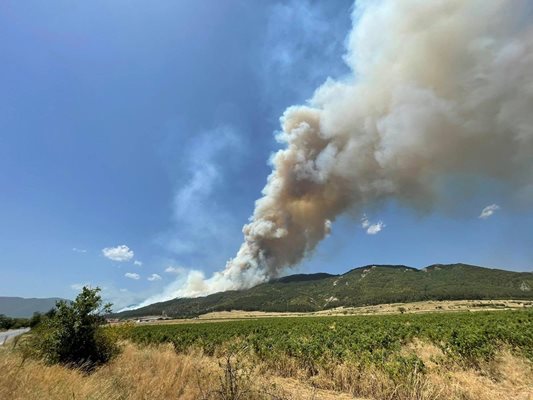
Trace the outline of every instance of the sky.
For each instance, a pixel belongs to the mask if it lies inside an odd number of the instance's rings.
[[[347,36],[351,28],[352,2],[196,0],[146,2],[128,1],[55,2],[7,1],[0,4],[0,219],[0,296],[73,298],[83,285],[99,286],[116,309],[137,303],[178,284],[181,273],[196,268],[208,275],[223,268],[242,243],[242,226],[247,222],[271,170],[270,157],[281,145],[274,137],[280,129],[279,119],[288,105],[303,104],[327,78],[341,79],[350,71],[344,60]],[[403,264],[421,268],[431,264],[461,262],[519,271],[533,271],[533,212],[530,207],[509,207],[503,189],[488,181],[480,190],[447,209],[416,211],[391,201],[366,210],[364,215],[343,215],[334,222],[331,233],[301,264],[285,273],[342,273],[354,267],[371,264]],[[455,191],[468,191],[468,182],[456,182]]]

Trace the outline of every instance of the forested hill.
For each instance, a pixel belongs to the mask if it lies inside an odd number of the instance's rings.
[[[321,274],[301,274],[288,276],[265,283],[246,290],[222,292],[199,298],[182,298],[154,304],[134,310],[116,314],[121,318],[164,314],[171,317],[188,317],[215,311],[243,310],[248,311],[290,311],[295,312],[314,311],[343,306],[358,306],[397,302],[407,302],[427,300],[496,299],[533,299],[533,273],[492,269],[464,264],[451,264],[447,265],[435,264],[420,270],[402,265],[371,265],[353,269],[342,275]]]

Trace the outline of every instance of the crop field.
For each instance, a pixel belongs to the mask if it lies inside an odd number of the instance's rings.
[[[122,331],[123,337],[140,345],[171,343],[179,354],[198,348],[205,354],[219,356],[230,351],[253,360],[264,366],[266,370],[285,376],[303,375],[306,380],[316,375],[328,376],[331,383],[339,366],[351,367],[351,376],[374,371],[395,385],[406,388],[417,384],[426,372],[428,364],[482,370],[505,350],[530,364],[533,360],[533,310],[517,311],[461,312],[440,314],[436,313],[370,316],[275,318],[195,324],[155,325],[133,326]],[[422,343],[434,349],[432,357],[425,357],[414,351],[407,351],[417,343]],[[338,382],[331,387],[340,390],[347,390],[345,382]],[[365,394],[365,390],[353,390],[353,381],[349,391],[356,394]]]
[[[102,333],[121,342],[122,352],[105,365],[90,374],[60,365],[50,365],[39,360],[24,357],[24,346],[30,342],[32,335],[0,348],[0,398],[24,399],[49,398],[65,400],[74,398],[123,399],[143,399],[147,398],[195,400],[199,399],[294,400],[372,399],[381,400],[531,400],[533,392],[533,309],[470,312],[416,313],[346,316],[281,317],[211,322],[150,325],[125,323],[103,327]]]
[[[184,351],[190,348],[199,348],[210,355],[223,348],[236,343],[263,360],[276,359],[281,355],[292,357],[310,366],[337,360],[360,359],[383,362],[395,357],[402,347],[416,338],[427,341],[439,347],[445,355],[459,361],[475,363],[492,358],[497,350],[504,346],[533,360],[533,310],[521,311],[404,315],[291,318],[267,318],[252,320],[197,324],[153,325],[133,326],[122,334],[135,343],[146,344],[172,343],[177,351]]]

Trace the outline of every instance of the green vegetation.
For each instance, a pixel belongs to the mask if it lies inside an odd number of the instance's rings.
[[[102,300],[99,294],[100,288],[91,289],[84,287],[74,302],[58,301],[56,308],[45,316],[38,317],[37,325],[25,347],[26,355],[42,359],[49,364],[62,364],[79,368],[89,371],[95,367],[110,360],[119,351],[115,342],[101,327],[105,322],[104,314],[108,314],[111,310],[111,304],[102,305]]]
[[[0,330],[16,329],[28,327],[33,328],[37,326],[41,321],[43,315],[37,312],[30,318],[11,318],[4,315],[0,313]]]
[[[448,372],[473,370],[495,380],[502,379],[501,359],[510,357],[527,375],[533,360],[533,312],[529,310],[514,311],[385,315],[375,316],[321,317],[284,317],[224,322],[165,325],[141,325],[122,330],[123,337],[142,345],[172,343],[178,353],[198,354],[193,350],[198,349],[205,354],[227,359],[227,355],[238,354],[239,360],[257,368],[262,374],[296,378],[326,388],[347,392],[355,396],[384,399],[468,399],[482,397],[454,393],[445,381],[439,381],[436,377]],[[509,357],[506,350],[513,354]]]
[[[423,361],[412,355],[404,356],[401,349],[415,339],[430,343],[439,348],[447,361],[453,361],[473,366],[492,360],[499,349],[506,348],[533,361],[533,312],[529,310],[517,311],[474,312],[439,314],[413,314],[378,316],[269,318],[226,322],[135,326],[121,333],[126,338],[140,344],[171,343],[179,353],[191,348],[199,348],[211,355],[228,346],[237,343],[251,355],[273,366],[288,358],[294,360],[312,376],[320,367],[347,362],[376,366],[393,374],[400,374],[425,367]]]
[[[6,317],[5,315],[1,314],[0,315],[0,330],[16,329],[30,326],[30,320],[26,318],[14,318]]]
[[[529,272],[522,273],[460,264],[434,265],[421,270],[401,265],[393,266],[368,266],[354,269],[342,275],[319,274],[287,276],[246,290],[216,293],[205,297],[176,299],[121,313],[116,316],[124,318],[164,314],[171,317],[190,317],[214,311],[244,310],[249,311],[305,312],[322,310],[341,306],[352,307],[388,303],[436,300],[512,299],[533,299],[533,273]]]

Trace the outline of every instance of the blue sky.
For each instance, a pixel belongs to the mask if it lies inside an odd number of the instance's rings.
[[[270,171],[269,157],[279,146],[273,136],[279,128],[279,117],[287,106],[304,102],[327,77],[340,78],[349,72],[343,60],[345,38],[351,27],[351,1],[320,2],[292,1],[183,1],[176,2],[106,1],[4,2],[0,7],[0,161],[0,295],[32,297],[58,296],[72,298],[81,284],[104,286],[106,296],[120,306],[134,303],[160,291],[177,277],[170,268],[197,268],[209,274],[220,269],[235,254],[242,240],[241,228],[251,214]],[[342,273],[355,266],[376,263],[408,264],[419,268],[433,263],[464,262],[524,271],[533,271],[533,213],[526,208],[507,207],[501,191],[490,185],[451,211],[419,213],[391,202],[366,211],[371,224],[383,221],[384,227],[377,234],[367,234],[358,216],[343,216],[334,224],[332,233],[296,271]],[[501,207],[487,218],[478,218],[483,208],[494,203]]]

